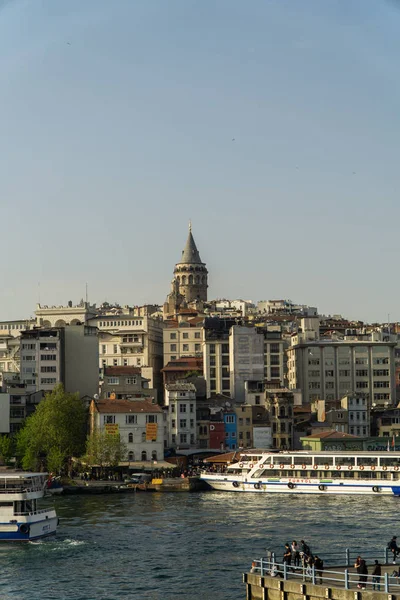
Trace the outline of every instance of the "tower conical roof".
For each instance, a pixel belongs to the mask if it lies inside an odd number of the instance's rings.
[[[191,231],[191,225],[189,228],[189,232],[185,247],[182,253],[182,256],[179,262],[188,264],[192,263],[203,264],[202,262],[197,248]]]

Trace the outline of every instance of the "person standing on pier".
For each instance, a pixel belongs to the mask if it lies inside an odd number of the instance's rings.
[[[381,565],[380,565],[378,560],[375,560],[375,562],[372,573],[373,590],[376,591],[374,590],[380,591],[380,587],[381,569]]]
[[[315,555],[314,560],[314,567],[316,574],[317,582],[316,580],[317,584],[319,579],[319,584],[323,585],[322,584],[322,579],[323,563],[322,559],[319,556]]]
[[[286,563],[287,567],[291,565],[291,561],[292,555],[291,549],[288,543],[286,543],[283,557],[283,563]]]
[[[359,582],[357,586],[358,588],[362,589],[366,589],[366,586],[368,574],[368,569],[365,560],[360,557],[362,556],[358,556],[355,563],[354,567],[355,567],[360,577],[359,578]]]
[[[295,567],[298,567],[300,564],[300,554],[298,545],[296,541],[297,540],[293,540],[292,545],[291,543],[292,560]]]
[[[393,536],[391,540],[388,544],[388,550],[389,548],[392,553],[393,557],[393,564],[396,564],[396,558],[399,553],[400,555],[400,550],[397,544],[397,537],[395,536]]]

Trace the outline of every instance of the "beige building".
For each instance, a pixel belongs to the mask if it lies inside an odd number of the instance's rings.
[[[235,409],[237,420],[237,428],[238,448],[253,448],[253,429],[252,406],[248,404],[244,404],[235,407]]]
[[[182,315],[178,320],[164,322],[165,326],[163,332],[164,366],[173,361],[186,357],[197,357],[199,358],[203,356],[204,336],[203,318],[199,317],[194,317]]]
[[[294,395],[287,389],[270,389],[265,391],[265,406],[269,414],[272,428],[272,447],[287,450],[293,449],[293,439],[294,417],[293,409],[294,407]]]
[[[92,397],[98,393],[99,372],[98,367],[98,347],[97,328],[84,325],[72,325],[65,327],[43,328],[22,332],[21,336],[20,357],[20,374],[21,382],[26,384],[28,391],[51,391],[58,383],[62,383],[66,391],[71,393],[78,392],[82,396],[87,395]]]
[[[89,325],[97,327],[99,331],[99,368],[111,366],[130,366],[141,367],[142,375],[150,380],[150,387],[161,387],[161,376],[163,345],[163,332],[164,324],[162,320],[148,316],[134,316],[130,313],[114,315],[105,315],[92,318],[88,321]]]
[[[395,342],[383,341],[382,336],[373,334],[342,336],[333,335],[329,337],[320,338],[318,331],[318,320],[315,318],[316,326],[307,328],[305,321],[313,321],[309,319],[302,319],[302,331],[292,337],[292,344],[288,351],[288,368],[289,388],[302,390],[304,404],[317,399],[330,400],[340,399],[347,394],[362,393],[369,399],[370,403],[381,404],[395,402],[395,367],[394,354]]]

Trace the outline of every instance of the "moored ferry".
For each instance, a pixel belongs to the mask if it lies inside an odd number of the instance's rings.
[[[0,541],[29,541],[41,538],[56,532],[58,521],[55,509],[42,508],[38,507],[38,502],[43,497],[47,479],[47,473],[4,472],[0,474]]]
[[[281,493],[347,494],[400,495],[400,452],[316,452],[310,451],[276,452],[257,450],[250,450],[240,454],[237,461],[229,465],[223,473],[203,472],[200,476],[215,490],[235,492]]]

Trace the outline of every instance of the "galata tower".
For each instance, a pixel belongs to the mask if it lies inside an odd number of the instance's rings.
[[[202,262],[192,234],[191,222],[189,225],[189,232],[185,247],[182,253],[181,260],[175,265],[174,276],[179,286],[179,293],[184,296],[186,303],[192,302],[196,300],[207,301],[208,273],[205,263]]]

